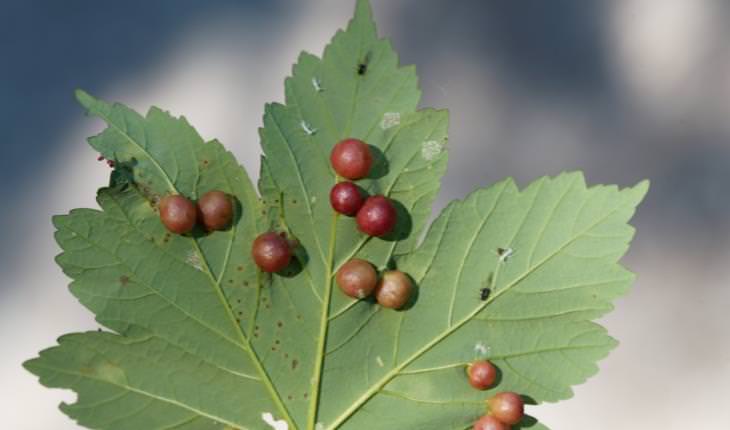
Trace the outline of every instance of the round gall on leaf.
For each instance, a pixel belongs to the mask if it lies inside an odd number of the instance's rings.
[[[381,195],[377,195],[368,198],[360,210],[358,211],[356,220],[360,231],[371,236],[383,236],[391,232],[395,226],[397,221],[397,212],[391,201],[387,198]]]
[[[280,271],[289,265],[292,255],[292,251],[290,243],[288,240],[275,232],[267,232],[260,235],[254,240],[252,248],[252,255],[255,262],[262,271],[271,273]]]
[[[473,430],[509,430],[509,426],[503,423],[496,418],[490,415],[485,415],[475,422],[473,426]]]
[[[233,217],[233,203],[231,197],[221,191],[215,190],[205,193],[198,201],[199,216],[202,223],[208,231],[223,230],[229,226]]]
[[[384,307],[394,309],[400,309],[407,303],[410,297],[412,289],[412,284],[410,278],[401,271],[393,270],[384,272],[375,289],[375,296],[379,304]]]
[[[469,364],[467,370],[468,378],[471,386],[479,390],[485,390],[491,387],[495,382],[497,375],[497,370],[491,362],[484,360],[479,360]]]
[[[520,422],[524,415],[524,402],[520,395],[513,392],[500,392],[490,399],[487,402],[490,414],[497,418],[502,422],[509,425],[514,425]]]
[[[330,160],[333,168],[338,175],[351,180],[361,179],[367,176],[372,165],[373,159],[369,146],[363,141],[356,139],[345,139],[334,146],[330,156]]]
[[[193,202],[181,195],[168,195],[161,199],[159,203],[159,213],[161,221],[169,231],[178,234],[184,234],[190,232],[195,226],[197,218],[197,211]]]
[[[340,182],[331,188],[330,197],[330,201],[331,205],[336,212],[348,216],[355,216],[365,202],[365,199],[359,188],[353,182]]]
[[[336,275],[336,281],[341,290],[347,295],[354,298],[362,299],[371,295],[377,284],[377,273],[371,264],[367,261],[360,259],[352,259],[343,265],[338,271]]]

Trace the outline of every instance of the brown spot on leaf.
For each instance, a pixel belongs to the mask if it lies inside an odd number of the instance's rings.
[[[295,370],[297,367],[299,363],[297,359],[293,359],[291,365],[292,370]]]
[[[130,280],[128,276],[124,275],[122,275],[119,279],[120,284],[123,286],[127,286]]]

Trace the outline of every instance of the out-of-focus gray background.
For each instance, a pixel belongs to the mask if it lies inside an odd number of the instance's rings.
[[[381,33],[391,38],[404,64],[417,64],[426,105],[451,109],[450,167],[436,207],[510,174],[523,184],[541,175],[583,168],[590,182],[629,185],[649,177],[653,187],[634,221],[639,233],[624,263],[640,275],[631,294],[618,301],[616,311],[602,321],[622,345],[601,363],[602,373],[575,389],[575,399],[530,410],[554,430],[655,429],[730,429],[730,315],[730,90],[730,2],[720,0],[504,1],[466,0],[372,0]],[[205,138],[221,138],[255,177],[259,152],[257,132],[264,102],[283,99],[283,81],[301,48],[319,54],[331,35],[350,18],[354,2],[338,0],[302,1],[123,1],[0,1],[0,197],[4,203],[0,216],[0,407],[4,429],[21,430],[77,428],[55,408],[61,400],[72,401],[72,393],[42,388],[19,364],[65,332],[96,328],[91,315],[66,290],[67,280],[52,260],[58,249],[53,241],[50,216],[76,207],[93,206],[95,189],[106,182],[108,171],[83,140],[101,129],[99,122],[85,118],[73,99],[73,89],[80,86],[105,99],[121,101],[143,112],[151,103],[186,116]]]

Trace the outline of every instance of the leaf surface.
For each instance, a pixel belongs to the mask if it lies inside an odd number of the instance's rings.
[[[628,289],[634,276],[617,264],[634,233],[627,223],[646,190],[646,184],[621,190],[613,186],[587,187],[580,172],[540,179],[522,190],[507,179],[450,204],[422,236],[447,163],[448,112],[418,108],[420,93],[414,67],[401,67],[389,42],[378,38],[368,3],[360,0],[348,28],[337,33],[320,58],[303,52],[285,84],[285,102],[266,105],[260,136],[263,152],[257,193],[243,167],[216,141],[205,142],[185,120],[153,107],[144,117],[119,104],[108,104],[80,91],[76,96],[89,113],[104,120],[108,127],[88,143],[116,165],[109,187],[98,191],[99,210],[78,209],[54,218],[57,241],[64,251],[56,260],[72,281],[71,291],[109,331],[70,334],[24,365],[48,386],[74,389],[79,401],[61,409],[85,427],[105,429],[268,429],[263,413],[287,422],[290,429],[468,429],[485,410],[484,400],[495,391],[516,391],[536,403],[570,398],[571,386],[585,381],[616,342],[593,320],[611,310],[613,300]],[[334,214],[329,204],[329,190],[339,180],[329,165],[329,154],[334,144],[350,136],[370,143],[376,160],[370,176],[357,183],[370,194],[385,194],[396,202],[399,220],[394,232],[383,238],[368,238],[357,231],[354,219]],[[352,257],[368,259],[380,270],[396,267],[412,276],[418,292],[406,308],[398,312],[381,308],[371,300],[356,301],[342,295],[332,280],[338,268]],[[195,199],[216,188],[236,197],[236,214],[229,230],[208,233],[198,229],[186,236],[170,235],[160,223],[155,205],[162,196],[173,193]],[[254,237],[271,228],[298,239],[295,262],[281,274],[259,273],[249,255]],[[475,358],[489,358],[500,370],[499,384],[490,392],[477,392],[466,383],[465,366]],[[528,417],[516,428],[545,429],[543,425]]]

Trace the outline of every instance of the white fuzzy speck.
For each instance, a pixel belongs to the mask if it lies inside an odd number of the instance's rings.
[[[302,120],[300,123],[301,128],[304,130],[307,135],[314,135],[317,131],[317,129],[312,127],[311,125],[306,122],[307,121]]]
[[[434,140],[431,140],[422,142],[421,154],[423,159],[427,161],[431,161],[443,151],[443,146],[444,146],[441,142]]]
[[[515,251],[511,248],[500,248],[498,251],[499,258],[501,262],[505,262],[512,256],[513,256]]]
[[[317,199],[316,196],[312,196],[310,199],[310,201],[312,204],[316,203]]]
[[[384,363],[381,357],[379,356],[376,357],[376,362],[380,367],[384,367]]]
[[[187,255],[186,260],[186,261],[197,270],[202,271],[202,264],[200,256],[197,252],[190,250]]]
[[[474,351],[476,355],[480,356],[484,356],[488,355],[490,351],[490,347],[485,344],[484,342],[480,341],[474,345]]]
[[[323,423],[321,422],[317,422],[315,426],[315,430],[324,430],[325,427]]]
[[[318,78],[313,76],[311,81],[315,91],[319,92],[323,91],[323,87],[322,87],[320,82]]]
[[[273,430],[288,430],[288,423],[284,420],[275,420],[271,413],[266,412],[261,415],[263,421],[270,426]]]
[[[380,126],[383,130],[385,130],[400,124],[400,113],[396,112],[386,112],[383,116]]]

